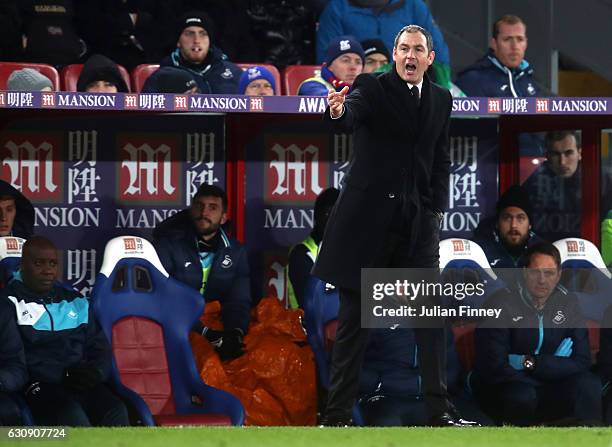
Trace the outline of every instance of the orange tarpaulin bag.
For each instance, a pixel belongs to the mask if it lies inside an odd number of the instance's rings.
[[[245,355],[233,360],[222,362],[211,345],[203,337],[192,333],[190,337],[193,351],[202,378],[208,385],[228,391],[240,399],[245,409],[247,425],[277,426],[282,425],[314,425],[316,421],[316,384],[314,356],[307,342],[306,337],[301,321],[303,310],[286,310],[276,297],[262,299],[253,311],[248,333],[245,337]],[[207,326],[217,330],[222,330],[219,301],[207,303],[201,322]]]

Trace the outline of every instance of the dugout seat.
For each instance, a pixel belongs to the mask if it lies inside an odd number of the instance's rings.
[[[11,236],[7,236],[3,237],[0,237],[0,287],[4,287],[19,269],[21,260],[23,244],[25,243],[25,239]]]
[[[320,65],[290,65],[285,68],[283,72],[283,87],[285,95],[297,95],[300,84],[307,79],[315,76],[320,73],[321,67]]]
[[[83,64],[71,64],[65,66],[61,71],[61,77],[62,89],[63,91],[76,92],[77,90],[77,85],[80,74],[83,68]],[[122,77],[126,83],[128,90],[131,88],[130,76],[127,70],[121,65],[117,65]]]
[[[606,266],[600,253],[595,245],[588,240],[577,238],[565,238],[553,243],[561,254],[561,265],[563,269],[561,284],[577,295],[581,309],[586,319],[596,322],[601,322],[605,309],[612,304],[612,275]]]
[[[135,407],[143,424],[168,426],[189,425],[242,425],[244,421],[244,410],[239,400],[229,393],[206,385],[199,376],[188,337],[190,329],[203,312],[204,301],[198,292],[170,277],[163,267],[152,245],[146,239],[130,236],[122,236],[110,240],[106,245],[103,262],[92,292],[92,299],[95,313],[112,347],[113,357],[113,381],[119,393]]]
[[[307,333],[307,338],[315,356],[315,360],[319,378],[319,382],[325,389],[329,389],[329,365],[331,357],[331,349],[335,340],[335,335],[337,327],[337,319],[339,307],[339,295],[337,290],[330,285],[314,277],[310,277],[307,282],[304,298],[304,323]]]
[[[250,67],[255,66],[260,66],[268,69],[272,74],[274,78],[276,86],[275,91],[275,95],[281,95],[281,86],[282,88],[281,80],[281,76],[279,71],[275,66],[271,64],[261,63],[236,63],[241,69],[245,70]]]
[[[7,90],[7,82],[10,75],[13,71],[25,68],[31,68],[37,70],[42,74],[51,80],[54,91],[58,91],[60,87],[60,77],[58,71],[53,66],[45,64],[22,62],[0,62],[0,90]]]
[[[131,87],[133,92],[140,93],[143,87],[145,82],[152,73],[159,69],[160,65],[158,64],[142,64],[135,66],[131,73],[131,81],[132,79]]]
[[[472,307],[480,308],[489,296],[504,286],[504,283],[491,268],[483,250],[477,243],[466,239],[452,238],[440,241],[439,248],[441,273],[443,282],[483,283],[485,292],[482,296],[473,296],[462,300],[460,304],[468,305]],[[473,366],[475,355],[474,338],[475,322],[465,321],[456,321],[451,325],[453,333],[458,356],[465,371],[470,371]]]

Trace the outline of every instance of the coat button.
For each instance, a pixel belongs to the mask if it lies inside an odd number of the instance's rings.
[[[388,196],[390,199],[394,199],[395,198],[395,194],[391,193],[389,193]]]

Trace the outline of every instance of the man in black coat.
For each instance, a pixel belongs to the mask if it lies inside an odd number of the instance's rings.
[[[340,131],[354,131],[354,156],[342,191],[329,220],[313,274],[341,289],[338,330],[332,356],[330,387],[324,425],[350,425],[351,409],[358,391],[358,377],[369,332],[360,326],[360,292],[361,268],[388,267],[418,267],[439,268],[439,224],[447,204],[449,174],[448,131],[452,100],[448,91],[430,82],[424,74],[435,58],[431,35],[421,27],[410,25],[402,29],[396,37],[393,52],[394,67],[388,73],[360,75],[354,83],[352,93],[347,97],[348,88],[328,94],[329,108],[324,116]],[[423,379],[423,389],[430,425],[463,425],[469,423],[459,417],[447,398],[444,328],[415,330]]]

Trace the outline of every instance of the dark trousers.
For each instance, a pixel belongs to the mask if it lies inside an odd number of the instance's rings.
[[[17,405],[9,395],[5,393],[0,393],[0,426],[18,426],[22,424],[22,420],[20,411]]]
[[[483,385],[474,387],[474,392],[483,409],[488,413],[499,423],[508,423],[513,425],[524,426],[545,423],[552,425],[600,425],[602,414],[601,391],[601,383],[600,378],[589,372],[585,372],[568,377],[561,380],[553,381],[539,385],[518,381],[492,385]]]
[[[349,289],[339,289],[340,303],[336,336],[332,352],[330,371],[330,386],[326,411],[327,420],[348,420],[351,415],[352,407],[358,395],[359,376],[368,339],[368,329],[361,327],[360,292]],[[440,324],[440,328],[424,328],[414,329],[420,365],[425,403],[429,417],[438,415],[452,408],[448,400],[446,385],[446,350],[444,325]],[[375,267],[406,268],[439,268],[439,236],[437,218],[430,213],[421,214],[420,236],[415,243],[401,233],[389,233]]]
[[[44,425],[53,426],[57,425],[76,426],[125,426],[129,425],[127,409],[121,400],[103,383],[85,392],[72,392],[60,384],[40,383],[40,390],[35,395],[27,393],[26,400],[32,412],[33,417],[37,425]]]

